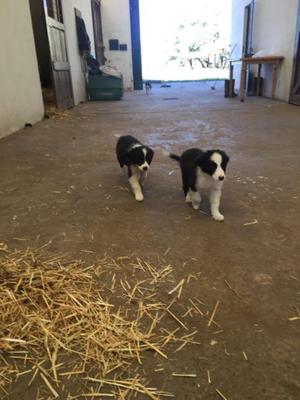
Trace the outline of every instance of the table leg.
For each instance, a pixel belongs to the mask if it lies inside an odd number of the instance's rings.
[[[256,96],[259,96],[260,94],[260,86],[261,70],[262,64],[259,64],[258,67],[257,83],[256,84]]]
[[[275,99],[276,86],[277,80],[277,75],[278,63],[274,63],[276,64],[273,64],[272,77],[272,99]]]
[[[230,65],[230,71],[229,86],[229,97],[233,97],[233,66],[231,62]]]
[[[240,101],[243,102],[244,100],[245,84],[246,80],[247,64],[244,62],[242,62],[241,76],[240,83]]]

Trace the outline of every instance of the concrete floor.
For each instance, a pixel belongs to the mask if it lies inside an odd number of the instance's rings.
[[[151,384],[173,391],[176,399],[217,399],[216,387],[230,400],[295,400],[300,398],[300,320],[289,320],[300,308],[299,239],[300,157],[300,109],[280,102],[248,97],[243,105],[236,99],[224,99],[220,82],[216,91],[211,91],[209,83],[197,84],[173,84],[171,88],[162,89],[157,85],[150,96],[140,93],[128,93],[122,102],[85,103],[71,110],[70,115],[59,119],[43,121],[0,141],[0,242],[6,242],[11,247],[37,246],[51,240],[50,250],[82,257],[81,249],[94,252],[92,256],[136,254],[140,257],[154,259],[167,253],[165,258],[174,266],[178,280],[186,273],[202,272],[190,295],[204,299],[210,311],[220,299],[217,320],[223,331],[217,335],[204,328],[200,336],[202,346],[181,351],[172,363],[198,375],[199,380],[182,380],[153,373]],[[201,212],[194,211],[184,203],[178,166],[157,151],[145,190],[145,202],[136,204],[116,161],[114,148],[118,135],[132,134],[155,149],[162,147],[178,152],[192,146],[223,149],[231,156],[221,209],[225,216],[225,223],[214,222],[207,214],[208,204],[204,202]],[[225,280],[249,303],[245,303],[225,284]],[[211,370],[212,384],[207,383],[207,370]],[[256,224],[244,225],[255,220]],[[212,347],[212,339],[218,342]]]

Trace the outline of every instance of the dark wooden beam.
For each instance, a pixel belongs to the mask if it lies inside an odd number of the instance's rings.
[[[132,56],[133,74],[134,86],[134,90],[142,90],[143,88],[142,67],[141,50],[140,27],[139,3],[139,0],[130,0],[130,11],[131,33]]]

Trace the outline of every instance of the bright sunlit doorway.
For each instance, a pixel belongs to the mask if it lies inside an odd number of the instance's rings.
[[[231,52],[230,43],[231,15],[231,0],[140,0],[141,41],[142,51],[142,67],[144,80],[164,80],[168,81],[214,79],[223,79],[228,77],[228,61]]]

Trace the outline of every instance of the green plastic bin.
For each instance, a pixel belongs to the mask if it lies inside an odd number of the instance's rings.
[[[90,101],[113,100],[118,100],[122,99],[123,95],[123,82],[122,78],[113,77],[100,75],[90,75],[88,81],[88,93]]]

